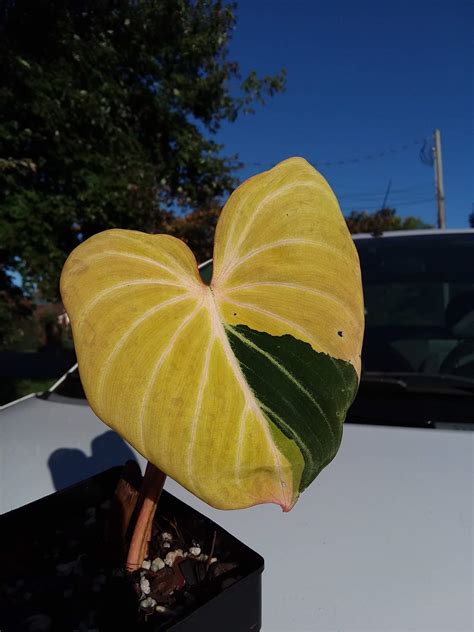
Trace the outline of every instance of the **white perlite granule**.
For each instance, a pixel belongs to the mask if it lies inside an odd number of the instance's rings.
[[[171,566],[172,566],[174,562],[177,557],[184,557],[183,550],[181,549],[177,549],[177,550],[169,552],[166,556],[164,561],[166,565]]]
[[[154,572],[156,572],[164,568],[165,564],[163,560],[159,557],[157,557],[152,561],[150,569]]]
[[[156,605],[156,600],[150,597],[147,597],[147,598],[143,600],[140,602],[140,606],[143,608],[155,607]]]
[[[142,577],[140,581],[140,587],[143,594],[148,595],[150,592],[150,585],[149,580],[144,577]]]
[[[200,546],[194,546],[189,548],[189,553],[192,555],[197,557],[198,556],[201,554],[201,550]]]

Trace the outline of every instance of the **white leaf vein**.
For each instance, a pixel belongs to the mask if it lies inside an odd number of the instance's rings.
[[[114,285],[96,294],[94,298],[86,304],[81,306],[80,316],[75,326],[79,328],[85,319],[88,312],[99,303],[108,296],[120,290],[120,289],[133,288],[137,286],[156,285],[177,287],[182,289],[182,284],[178,282],[155,280],[140,279],[138,280],[131,280]],[[183,287],[183,292],[186,291]]]
[[[262,409],[266,411],[270,418],[273,417],[278,420],[279,424],[286,429],[288,433],[295,437],[295,441],[300,448],[302,452],[305,456],[305,466],[308,466],[309,471],[314,471],[314,461],[312,453],[300,438],[291,426],[272,409],[264,404],[260,403]]]
[[[307,397],[319,412],[324,420],[330,432],[334,445],[336,444],[336,439],[334,431],[325,413],[318,402],[314,398],[310,392],[273,356],[269,353],[260,348],[260,347],[238,332],[234,327],[228,326],[228,329],[243,343],[266,358],[270,362],[291,382]]]
[[[285,504],[288,505],[288,491],[285,486],[285,482],[282,470],[281,461],[281,456],[274,443],[268,423],[260,408],[258,401],[254,393],[250,387],[234,354],[226,333],[212,292],[210,292],[209,309],[211,315],[211,319],[213,335],[218,339],[222,346],[225,355],[241,389],[248,409],[254,413],[262,428],[265,437],[272,452],[275,465],[277,469],[282,490],[282,494],[285,499]]]
[[[274,281],[265,281],[259,282],[246,283],[234,286],[226,287],[219,292],[226,295],[234,292],[249,289],[261,287],[281,287],[293,290],[300,290],[314,295],[320,297],[325,298],[335,303],[344,311],[345,311],[349,319],[355,324],[356,322],[353,315],[353,311],[349,308],[347,304],[338,297],[325,291],[299,284],[293,283]]]
[[[97,259],[102,259],[111,256],[115,256],[140,261],[158,268],[166,272],[180,280],[181,284],[184,286],[195,288],[195,284],[192,283],[189,278],[181,275],[171,268],[156,260],[151,258],[122,251],[107,250],[96,254],[90,255],[87,258],[87,262]]]
[[[287,185],[281,186],[275,190],[270,192],[258,203],[253,212],[252,217],[252,221],[248,222],[245,228],[241,233],[238,240],[228,258],[231,261],[239,254],[240,247],[246,238],[249,232],[253,227],[256,218],[260,213],[269,203],[273,202],[285,194],[293,190],[301,187],[306,188],[313,188],[327,195],[330,194],[328,190],[318,183],[314,182],[293,182]],[[239,215],[238,210],[244,206],[248,199],[244,199],[238,206],[234,215],[234,221],[227,237],[227,243],[230,243],[235,231],[235,227],[238,223]],[[220,276],[227,276],[226,270],[223,269]]]
[[[193,468],[193,452],[199,418],[201,412],[204,393],[209,377],[209,369],[210,359],[214,342],[213,338],[211,335],[206,352],[196,400],[195,410],[191,422],[191,430],[188,449],[187,459],[188,475],[191,481],[193,480],[192,472]]]
[[[166,256],[167,259],[170,260],[173,266],[178,266],[181,271],[185,274],[185,276],[189,275],[189,270],[188,270],[182,266],[180,260],[168,253],[165,249],[160,250],[160,254]],[[114,233],[114,237],[128,241],[137,245],[150,245],[146,242],[144,242],[140,239],[133,236],[128,234],[123,234],[122,232]]]
[[[142,445],[146,445],[144,433],[145,417],[148,407],[148,402],[150,397],[159,372],[169,354],[172,350],[178,339],[186,327],[195,317],[202,307],[203,303],[202,299],[194,310],[183,319],[170,339],[167,345],[158,359],[155,364],[142,398],[139,415],[139,423]]]
[[[286,238],[265,244],[252,250],[242,257],[237,259],[222,272],[216,280],[215,286],[222,285],[232,272],[249,260],[258,255],[269,250],[277,249],[291,245],[306,245],[312,247],[316,247],[329,252],[335,257],[341,258],[345,258],[345,254],[339,250],[322,241],[302,238]]]
[[[241,464],[241,453],[245,435],[246,418],[248,414],[248,410],[247,403],[244,403],[241,415],[238,422],[239,428],[237,443],[237,451],[236,456],[235,471],[236,479],[240,482]]]
[[[176,297],[160,303],[147,310],[138,318],[130,324],[125,335],[121,338],[114,347],[102,366],[99,374],[97,386],[97,394],[98,398],[102,396],[102,389],[107,374],[115,358],[138,327],[154,315],[171,305],[177,304],[180,302],[194,298],[188,294],[184,296]]]
[[[341,370],[330,353],[321,345],[317,341],[307,329],[271,311],[258,307],[254,304],[233,300],[232,301],[232,305],[238,305],[247,309],[266,316],[267,317],[280,322],[293,329],[300,332],[312,345],[321,352],[327,355],[338,373],[339,373],[341,380],[347,389],[347,382]]]

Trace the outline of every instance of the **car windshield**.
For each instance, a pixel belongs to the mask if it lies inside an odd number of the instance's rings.
[[[474,382],[474,233],[444,234],[435,234],[355,239],[359,254],[363,279],[365,310],[365,333],[362,359],[364,372],[373,373],[436,376],[453,376]]]

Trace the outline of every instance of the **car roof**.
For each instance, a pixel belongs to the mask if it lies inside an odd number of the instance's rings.
[[[373,238],[404,237],[435,235],[443,236],[449,234],[470,234],[474,235],[474,228],[460,228],[458,229],[426,229],[406,230],[386,231],[379,234],[367,233],[362,233],[352,234],[352,238],[355,240],[360,240]],[[211,258],[197,265],[199,269],[203,268],[212,263],[213,259]]]
[[[407,237],[416,236],[437,235],[442,236],[448,234],[474,234],[474,228],[467,228],[465,229],[427,229],[405,230],[386,231],[379,234],[365,233],[361,233],[353,234],[352,236],[354,240],[385,237]]]

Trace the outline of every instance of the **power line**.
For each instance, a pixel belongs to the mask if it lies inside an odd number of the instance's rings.
[[[392,208],[397,208],[401,206],[413,206],[430,202],[431,203],[436,199],[432,196],[427,198],[412,200],[391,200],[389,206]],[[343,202],[342,206],[346,208],[350,208],[353,210],[368,210],[368,207],[372,207],[381,208],[376,203],[375,206],[373,201],[367,204],[364,204],[359,201],[355,201],[354,203],[347,202]]]
[[[392,180],[390,179],[385,193],[383,202],[381,208],[386,208],[386,206],[392,183]]]
[[[391,147],[381,151],[376,151],[372,153],[344,159],[340,160],[326,161],[321,161],[315,160],[310,162],[318,166],[338,166],[354,164],[361,162],[379,159],[383,158],[389,155],[396,154],[406,151],[416,145],[424,146],[427,141],[425,137],[420,139],[417,139],[399,146]],[[246,165],[249,166],[272,167],[275,163],[255,162],[247,162]]]
[[[381,191],[362,192],[358,191],[348,192],[341,192],[340,188],[335,186],[336,195],[338,199],[348,198],[353,199],[357,198],[366,199],[375,198],[380,199]],[[396,189],[391,189],[391,194],[396,196],[411,196],[414,194],[425,194],[431,193],[431,188],[426,184],[424,185],[418,185]]]
[[[433,166],[434,164],[433,148],[431,140],[427,138],[424,141],[419,153],[419,156],[422,163],[429,166]]]

